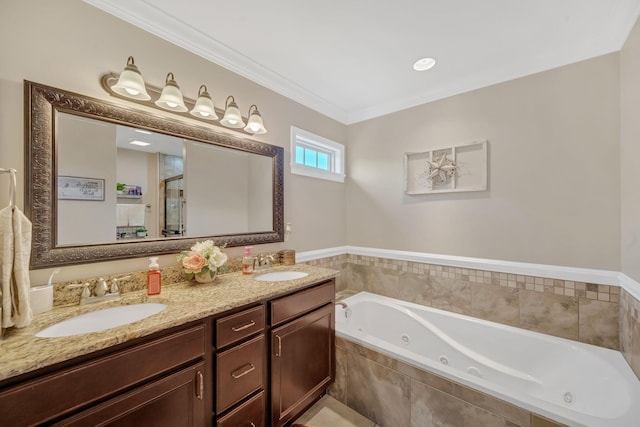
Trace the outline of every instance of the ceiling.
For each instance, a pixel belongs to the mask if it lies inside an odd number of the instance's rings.
[[[640,0],[322,0],[245,0],[241,2],[206,0],[84,0],[88,3],[345,124],[358,122],[456,94],[620,50],[640,13]],[[423,57],[433,57],[438,62],[432,70],[419,72],[412,70],[413,63]]]

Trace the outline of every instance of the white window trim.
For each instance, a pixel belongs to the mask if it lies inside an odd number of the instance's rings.
[[[345,177],[345,147],[341,144],[291,125],[291,130],[290,147],[291,151],[290,156],[290,169],[292,174],[301,175],[321,179],[344,183]],[[314,148],[320,151],[327,151],[332,153],[332,171],[327,171],[313,167],[297,164],[295,161],[295,153],[297,142],[301,142],[313,149]]]

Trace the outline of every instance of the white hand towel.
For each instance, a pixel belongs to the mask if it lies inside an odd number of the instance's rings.
[[[117,204],[117,216],[116,225],[119,227],[125,227],[129,225],[129,206],[131,205],[125,204]]]
[[[0,210],[0,262],[0,288],[2,292],[2,312],[1,325],[3,329],[11,326],[24,327],[31,323],[33,316],[29,301],[30,293],[29,263],[31,247],[32,225],[26,216],[16,207],[8,207]]]
[[[128,222],[129,226],[145,226],[146,220],[145,222],[146,205],[138,205],[130,204],[129,209]]]

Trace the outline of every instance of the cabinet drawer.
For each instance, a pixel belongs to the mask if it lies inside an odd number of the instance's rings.
[[[253,339],[217,355],[216,398],[216,412],[221,413],[246,396],[263,387],[265,367],[265,339],[263,334]]]
[[[221,318],[216,321],[216,347],[220,348],[241,340],[263,330],[265,325],[264,306],[259,306],[228,316]]]
[[[271,325],[277,325],[294,318],[300,315],[334,300],[335,296],[335,283],[333,279],[322,284],[270,302],[271,316]]]
[[[3,420],[13,420],[15,425],[29,425],[44,422],[52,418],[80,408],[95,401],[114,395],[143,381],[155,377],[164,372],[202,357],[205,351],[205,328],[202,323],[194,327],[152,340],[148,342],[41,377],[10,388],[0,393],[0,412]]]
[[[265,427],[265,401],[264,390],[257,395],[241,405],[223,417],[219,418],[215,427]]]

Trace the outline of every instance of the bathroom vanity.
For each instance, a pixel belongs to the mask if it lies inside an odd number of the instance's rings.
[[[35,353],[25,356],[42,359],[45,355],[36,353],[44,348],[64,350],[65,342],[70,348],[83,340],[86,353],[34,370],[24,367],[25,372],[17,375],[1,371],[4,379],[0,383],[0,411],[4,421],[16,425],[41,425],[80,426],[90,425],[247,426],[281,426],[297,416],[325,392],[335,376],[334,322],[335,272],[314,267],[295,266],[310,273],[305,279],[265,284],[235,273],[221,276],[216,284],[207,286],[168,286],[162,291],[169,308],[164,312],[126,327],[120,327],[99,333],[66,338],[44,339],[34,337],[31,327],[5,339],[5,343],[21,347],[23,351]],[[202,309],[212,294],[227,294],[227,300],[212,302],[213,312]],[[144,333],[144,324],[150,325],[159,323],[161,329],[148,335],[133,337]],[[0,355],[0,363],[12,357],[11,350]],[[104,346],[112,337],[123,342]],[[15,360],[3,366],[18,366]],[[179,319],[200,317],[186,322]]]

